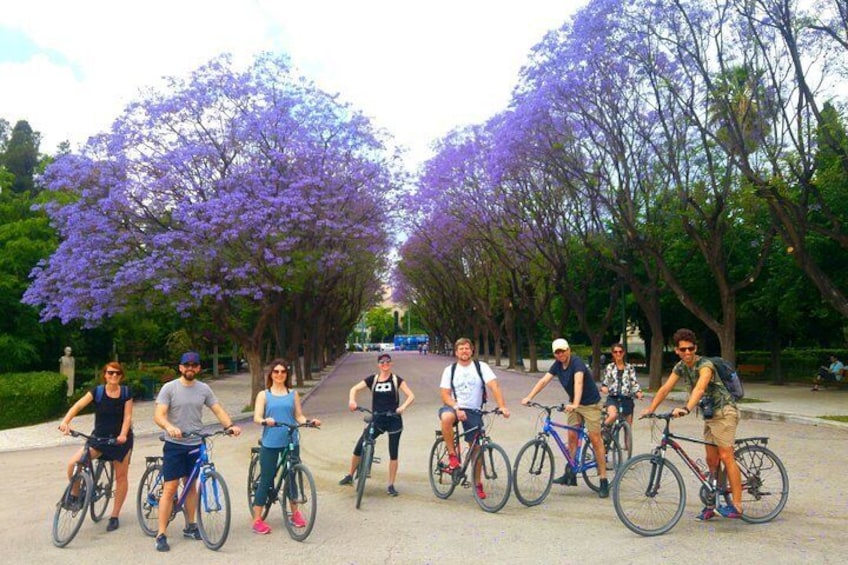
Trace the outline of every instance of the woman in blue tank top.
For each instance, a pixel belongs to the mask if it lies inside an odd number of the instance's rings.
[[[264,426],[261,440],[260,457],[260,479],[255,494],[253,510],[253,531],[258,534],[268,534],[272,529],[261,518],[262,510],[267,500],[268,492],[271,486],[280,454],[286,449],[289,443],[289,429],[285,427],[274,427],[274,423],[301,424],[308,422],[307,418],[303,415],[298,391],[291,390],[290,377],[286,362],[280,358],[272,362],[270,371],[266,376],[266,389],[259,392],[255,400],[254,421]],[[295,503],[291,503],[291,522],[298,527],[305,527],[305,522]],[[294,441],[296,451],[299,438],[295,434]],[[320,421],[314,418],[313,423],[320,426]]]

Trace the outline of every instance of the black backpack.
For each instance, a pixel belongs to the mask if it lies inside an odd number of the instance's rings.
[[[708,357],[707,359],[712,362],[720,379],[735,401],[744,398],[744,389],[741,380],[735,367],[728,361],[720,357]]]
[[[483,388],[482,401],[485,406],[487,399],[487,393],[486,384],[482,374],[481,366],[479,360],[474,359],[473,362],[481,381]],[[454,377],[457,365],[457,363],[453,363],[451,366],[451,380],[450,382],[452,395],[456,400],[456,394],[454,384]]]
[[[94,400],[98,405],[102,400],[103,396],[105,393],[105,385],[101,385],[96,386],[95,392],[95,396]],[[126,385],[121,385],[121,390],[120,399],[125,401],[130,399],[131,395],[130,394],[129,387]]]

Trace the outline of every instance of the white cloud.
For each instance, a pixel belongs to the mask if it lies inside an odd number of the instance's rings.
[[[398,143],[411,149],[414,162],[426,157],[428,145],[456,125],[480,122],[504,108],[530,48],[550,29],[560,26],[586,0],[535,0],[495,2],[476,0],[432,0],[425,2],[377,0],[243,1],[149,0],[145,2],[79,1],[58,3],[45,0],[32,0],[7,7],[0,16],[0,30],[14,28],[26,33],[39,48],[60,53],[66,64],[39,55],[23,63],[3,62],[0,54],[0,115],[13,123],[24,118],[43,135],[42,151],[52,152],[60,141],[67,139],[75,146],[106,128],[143,87],[155,85],[162,76],[183,75],[224,51],[245,59],[262,50],[285,51],[300,70],[324,89],[338,93],[394,135]]]

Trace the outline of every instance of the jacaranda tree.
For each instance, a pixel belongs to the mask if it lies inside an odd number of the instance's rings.
[[[165,305],[186,318],[209,320],[216,335],[226,336],[242,346],[253,373],[254,395],[262,385],[262,344],[282,318],[325,319],[310,307],[315,290],[331,285],[358,284],[371,289],[381,272],[391,229],[383,213],[395,184],[395,169],[384,142],[365,117],[296,75],[283,57],[261,55],[247,69],[239,69],[226,54],[197,69],[187,79],[169,78],[164,88],[150,91],[124,111],[109,131],[91,139],[78,154],[61,155],[44,173],[44,186],[68,196],[45,208],[61,236],[59,250],[33,271],[33,282],[23,301],[42,307],[42,319],[79,320],[91,327],[131,306]],[[309,329],[336,340],[341,331],[321,331],[304,322],[284,346],[297,355]],[[353,267],[365,272],[361,277],[350,274]]]

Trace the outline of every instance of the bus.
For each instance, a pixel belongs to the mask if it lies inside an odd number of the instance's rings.
[[[427,334],[405,335],[401,334],[399,335],[395,335],[394,340],[394,349],[402,351],[418,351],[419,347],[429,343],[429,338]]]

